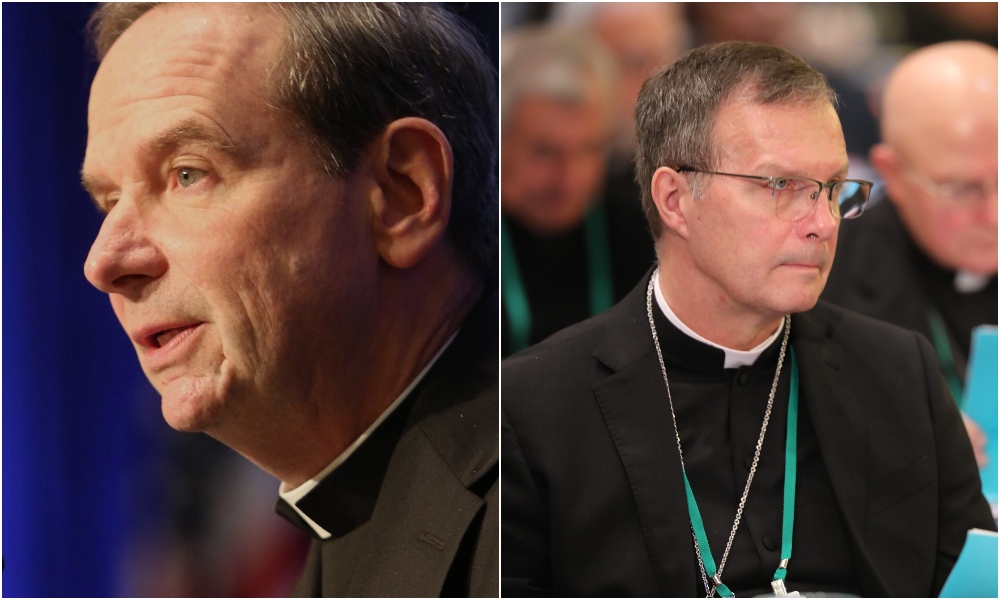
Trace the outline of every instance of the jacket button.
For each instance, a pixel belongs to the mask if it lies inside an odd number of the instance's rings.
[[[770,537],[765,536],[763,539],[763,546],[769,551],[774,551],[778,549],[778,547],[774,539]]]
[[[738,374],[737,380],[740,386],[746,386],[749,379],[749,375],[747,371],[744,371]]]

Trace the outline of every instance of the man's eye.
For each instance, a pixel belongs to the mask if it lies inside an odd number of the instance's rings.
[[[183,188],[187,188],[193,185],[207,175],[206,171],[199,169],[183,167],[177,171],[176,179],[178,184]]]
[[[973,183],[962,183],[956,182],[942,185],[942,189],[944,190],[946,195],[949,195],[958,200],[968,200],[978,198],[982,191],[982,187]]]
[[[785,178],[781,178],[779,179],[775,179],[773,184],[776,191],[780,191],[786,189],[789,183],[789,180]]]

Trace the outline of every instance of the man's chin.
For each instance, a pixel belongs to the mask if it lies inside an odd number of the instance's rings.
[[[161,408],[164,419],[174,429],[185,432],[203,432],[217,425],[221,419],[224,403],[205,382],[186,380],[173,381],[161,391]]]
[[[810,290],[787,296],[778,302],[777,312],[784,314],[793,314],[807,311],[813,308],[817,303],[819,299],[819,291],[814,292]]]

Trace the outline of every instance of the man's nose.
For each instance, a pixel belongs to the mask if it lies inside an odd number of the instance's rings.
[[[131,300],[137,299],[146,285],[161,276],[167,270],[167,261],[148,234],[145,221],[136,205],[124,199],[118,202],[107,215],[91,248],[84,266],[85,276],[92,285],[109,294],[119,294]]]
[[[839,219],[833,215],[834,208],[829,190],[824,189],[813,203],[811,210],[808,214],[798,221],[797,225],[803,238],[814,236],[821,241],[829,239],[836,231],[839,224]]]

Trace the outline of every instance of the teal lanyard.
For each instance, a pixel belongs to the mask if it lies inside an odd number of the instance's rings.
[[[948,331],[940,312],[935,309],[930,309],[927,316],[933,344],[944,376],[955,400],[961,408],[963,396],[963,383],[955,362]]]
[[[587,255],[590,315],[595,315],[611,307],[614,303],[611,269],[610,246],[603,203],[598,202],[585,218],[584,231]],[[516,256],[509,233],[503,219],[501,219],[502,294],[511,326],[511,338],[514,352],[525,348],[530,344],[532,326],[531,312]]]
[[[511,329],[511,338],[514,352],[529,346],[531,326],[531,315],[511,239],[503,219],[501,217],[501,245],[502,295],[509,318]]]
[[[797,462],[797,432],[798,372],[794,349],[791,348],[791,376],[786,435],[781,557],[778,568],[774,575],[775,582],[784,581],[787,574],[787,566],[792,554],[792,540],[794,517]],[[704,549],[701,554],[705,570],[709,579],[715,579],[717,570],[708,541],[703,521],[686,473],[682,466],[689,516],[699,548]],[[723,583],[716,581],[717,585],[716,590],[721,597],[733,597],[732,591]]]

